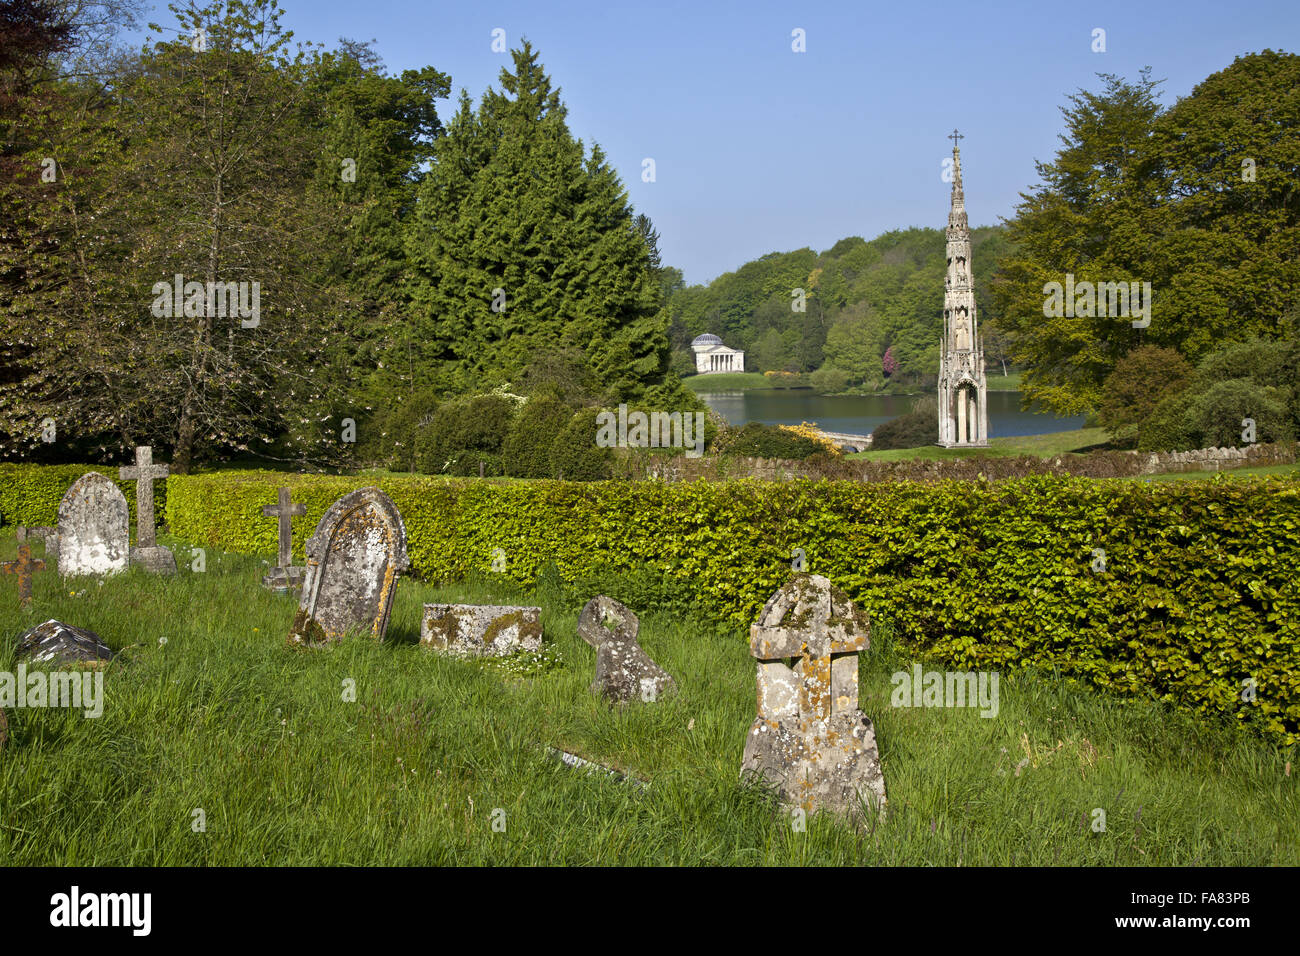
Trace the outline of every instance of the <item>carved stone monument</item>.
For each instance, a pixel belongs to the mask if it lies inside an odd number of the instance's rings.
[[[651,702],[677,689],[673,678],[650,658],[638,644],[639,621],[635,614],[621,603],[603,595],[597,595],[582,609],[577,626],[578,635],[597,651],[596,675],[590,691],[612,703],[623,703],[635,700]]]
[[[542,633],[539,607],[435,604],[425,604],[421,629],[421,643],[431,648],[457,656],[504,656],[521,650],[536,651],[541,647]]]
[[[305,576],[305,568],[291,566],[292,537],[291,532],[291,520],[293,516],[302,516],[307,512],[304,504],[291,502],[290,489],[281,486],[278,490],[278,504],[263,506],[261,510],[264,517],[278,517],[278,565],[270,570],[262,579],[263,586],[276,591],[284,591],[301,587]]]
[[[751,652],[758,660],[757,718],[750,729],[744,751],[741,775],[757,774],[775,785],[783,801],[804,809],[854,813],[864,805],[884,813],[885,789],[872,723],[858,707],[858,654],[869,646],[869,623],[865,614],[825,577],[799,573],[770,598],[751,629]],[[800,658],[792,668],[783,659]]]
[[[288,635],[290,644],[310,644],[340,640],[348,631],[364,633],[382,641],[387,628],[398,577],[409,565],[404,521],[393,502],[378,487],[367,487],[343,496],[330,507],[306,544],[307,566],[299,608]]]
[[[129,561],[129,511],[127,501],[120,490],[110,479],[96,472],[90,472],[75,481],[61,500],[58,511],[58,529],[59,549],[58,570],[61,576],[100,575],[127,569]]]
[[[136,465],[119,468],[119,478],[136,481],[137,529],[137,546],[130,551],[130,561],[151,572],[163,574],[174,574],[177,570],[175,558],[169,549],[157,545],[155,534],[155,513],[153,491],[153,479],[165,479],[169,472],[168,465],[153,465],[151,446],[140,446],[135,449]]]

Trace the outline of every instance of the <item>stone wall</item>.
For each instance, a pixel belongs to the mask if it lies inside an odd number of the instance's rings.
[[[1131,477],[1170,472],[1205,471],[1295,463],[1298,457],[1297,442],[1257,444],[1241,448],[1211,448],[1180,452],[1103,451],[1086,454],[1067,454],[1045,459],[1030,456],[881,461],[817,458],[801,461],[742,458],[648,457],[623,461],[622,477],[678,481],[699,479],[756,478],[766,480],[790,480],[800,478],[833,478],[866,481],[916,480],[920,481],[994,479],[1021,477],[1034,474],[1073,475],[1091,477]]]

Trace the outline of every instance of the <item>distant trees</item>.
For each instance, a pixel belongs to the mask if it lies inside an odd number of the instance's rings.
[[[1105,383],[1122,358],[1145,344],[1175,349],[1192,363],[1230,342],[1255,337],[1271,341],[1294,334],[1300,314],[1300,263],[1293,254],[1300,237],[1300,210],[1295,183],[1296,151],[1300,146],[1300,56],[1267,50],[1238,58],[1166,110],[1156,101],[1157,84],[1145,70],[1134,83],[1106,74],[1100,92],[1079,91],[1062,110],[1066,120],[1065,144],[1052,161],[1038,164],[1041,186],[1026,194],[1007,230],[1016,250],[1005,259],[993,286],[1003,325],[1017,336],[1012,352],[1024,368],[1022,395],[1062,414],[1099,408],[1105,400]],[[1064,281],[1067,274],[1078,281],[1150,281],[1155,296],[1149,328],[1133,328],[1131,316],[1044,316],[1044,283]]]

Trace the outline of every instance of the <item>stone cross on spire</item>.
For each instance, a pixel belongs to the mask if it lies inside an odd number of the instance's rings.
[[[119,468],[120,479],[137,481],[136,503],[137,507],[137,547],[131,550],[131,562],[153,572],[166,574],[175,573],[176,567],[174,556],[167,548],[157,546],[155,534],[155,513],[153,491],[153,479],[165,479],[169,473],[169,467],[165,465],[153,465],[151,446],[137,446],[135,450],[136,465]]]

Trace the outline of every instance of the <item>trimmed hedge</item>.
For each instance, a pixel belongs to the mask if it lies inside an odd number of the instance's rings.
[[[790,554],[796,546],[806,552],[809,570],[826,575],[871,613],[892,619],[902,639],[929,658],[966,669],[1045,665],[1120,693],[1150,693],[1201,712],[1235,715],[1292,744],[1300,740],[1300,482],[1277,479],[1165,483],[1119,482],[1040,476],[1011,481],[866,484],[855,482],[468,482],[401,476],[378,480],[405,517],[413,573],[429,580],[457,580],[488,569],[494,547],[506,550],[508,575],[529,586],[552,560],[564,581],[599,581],[640,574],[695,588],[708,614],[745,626],[790,573]],[[364,477],[295,476],[278,473],[229,473],[169,479],[168,515],[173,533],[195,543],[267,555],[274,554],[276,522],[259,514],[283,483],[307,506],[307,516],[294,522],[296,555],[331,502],[368,482]],[[1242,701],[1244,681],[1255,680],[1255,702]],[[1105,572],[1092,570],[1096,548],[1105,549]]]
[[[113,465],[53,465],[0,463],[0,525],[52,526],[57,524],[59,505],[65,493],[80,476],[93,471],[111,479],[124,492],[130,511],[130,528],[133,537],[136,529],[136,481],[118,479],[118,468],[134,461]],[[166,512],[168,481],[154,481],[155,515],[161,518]]]
[[[1232,714],[1290,745],[1300,741],[1300,483],[1291,478],[1172,483],[1112,482],[1045,476],[1000,482],[880,483],[740,480],[731,482],[469,482],[419,476],[390,476],[376,482],[394,499],[406,522],[413,573],[427,580],[457,580],[489,570],[493,548],[505,549],[509,576],[530,586],[551,562],[563,580],[589,586],[620,581],[661,588],[676,607],[683,589],[694,587],[701,609],[719,619],[746,626],[790,572],[790,552],[803,548],[811,571],[827,575],[872,614],[892,619],[901,638],[928,659],[963,668],[1053,667],[1119,693],[1149,693],[1203,713]],[[270,557],[276,552],[276,521],[260,515],[284,484],[308,512],[293,522],[295,555],[335,499],[375,480],[260,471],[172,477],[160,484],[171,533],[196,544]],[[81,474],[104,466],[0,465],[0,522],[53,525],[62,494]],[[1105,550],[1105,571],[1093,571],[1095,548]],[[1249,680],[1254,680],[1254,701],[1241,699]],[[117,482],[131,501],[135,482]]]

